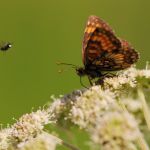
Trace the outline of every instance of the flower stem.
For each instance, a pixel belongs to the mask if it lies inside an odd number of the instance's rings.
[[[150,111],[148,107],[147,102],[146,102],[144,94],[141,88],[139,88],[138,91],[139,99],[141,100],[143,109],[143,113],[147,124],[149,131],[150,129]]]

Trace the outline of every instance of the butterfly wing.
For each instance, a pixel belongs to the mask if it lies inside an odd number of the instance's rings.
[[[102,71],[113,70],[113,71],[127,68],[131,66],[131,64],[135,63],[138,57],[138,55],[136,51],[132,48],[130,46],[127,42],[116,37],[114,33],[108,24],[99,18],[95,16],[90,16],[87,23],[86,27],[83,41],[82,58],[84,64],[86,68],[93,69],[99,69]]]
[[[105,50],[106,49],[112,49],[115,44],[118,48],[122,46],[121,45],[120,41],[114,36],[114,33],[108,24],[101,19],[96,16],[90,16],[88,19],[84,34],[82,52],[82,59],[85,66],[86,62],[87,64],[88,58],[87,56],[91,56],[89,55],[97,51],[97,54],[99,51],[99,55],[103,50],[103,48],[107,43],[107,48],[105,46]],[[110,37],[113,40],[111,41],[115,43],[112,45],[109,41]],[[105,31],[106,33],[108,35],[105,35]],[[109,38],[108,40],[108,36],[110,36]],[[94,49],[92,52],[92,48]],[[96,54],[95,57],[97,56]],[[90,57],[89,58],[90,60]],[[94,57],[93,58],[94,60]]]

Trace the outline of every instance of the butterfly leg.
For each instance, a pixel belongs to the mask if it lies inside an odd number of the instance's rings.
[[[89,88],[85,86],[82,82],[81,75],[80,77],[80,83],[84,88],[89,89]]]
[[[91,86],[93,85],[92,80],[93,79],[89,76],[88,75],[88,79]]]

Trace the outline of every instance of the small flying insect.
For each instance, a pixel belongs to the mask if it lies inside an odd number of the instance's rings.
[[[0,50],[2,51],[6,51],[13,46],[12,45],[10,42],[3,42],[1,43],[0,44]]]

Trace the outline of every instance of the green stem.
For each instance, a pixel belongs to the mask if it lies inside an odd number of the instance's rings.
[[[149,131],[150,129],[150,111],[146,101],[145,98],[144,94],[141,88],[139,88],[138,91],[139,99],[141,100],[142,104],[144,117],[146,121]]]

